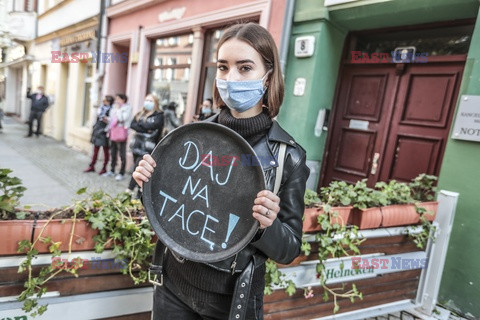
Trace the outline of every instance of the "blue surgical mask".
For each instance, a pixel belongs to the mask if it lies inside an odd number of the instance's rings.
[[[154,109],[154,102],[150,101],[144,101],[144,108],[148,111],[150,111]]]
[[[250,109],[258,103],[263,96],[266,90],[263,84],[263,81],[268,72],[260,80],[234,81],[229,81],[216,78],[216,86],[222,99],[229,108],[241,113]]]

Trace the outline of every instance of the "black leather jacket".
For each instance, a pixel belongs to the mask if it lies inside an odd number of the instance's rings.
[[[282,180],[278,195],[280,199],[280,210],[274,223],[269,227],[259,232],[252,242],[233,257],[222,261],[208,264],[212,267],[223,271],[234,272],[241,272],[253,258],[254,260],[255,268],[264,263],[268,257],[281,264],[287,264],[293,261],[300,253],[302,233],[302,218],[304,210],[304,195],[308,176],[310,171],[306,164],[306,153],[283,128],[274,120],[272,126],[267,135],[260,140],[253,148],[260,159],[278,159],[278,155],[280,143],[287,144]],[[275,182],[276,170],[278,162],[273,160],[272,162],[262,163],[267,189],[273,191]],[[217,122],[217,115],[204,121]]]

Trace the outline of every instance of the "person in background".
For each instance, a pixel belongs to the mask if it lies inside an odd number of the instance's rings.
[[[128,137],[128,131],[130,124],[132,113],[132,107],[127,104],[128,98],[125,94],[121,93],[116,95],[115,99],[115,103],[110,112],[108,133],[111,144],[111,170],[101,175],[107,177],[114,176],[117,181],[123,180],[124,178],[126,166],[126,145]],[[115,175],[115,170],[117,162],[117,157],[119,153],[121,164],[119,173]]]
[[[152,94],[148,94],[145,98],[143,107],[134,117],[130,125],[130,128],[135,131],[133,141],[130,146],[134,160],[134,167],[138,166],[139,163],[143,156],[143,155],[151,153],[158,142],[161,136],[164,123],[164,116],[163,111],[160,110],[159,105],[158,98]],[[133,193],[134,189],[137,185],[132,176],[126,192]]]
[[[99,150],[102,146],[104,155],[104,160],[103,167],[99,173],[101,175],[105,173],[108,165],[110,153],[109,152],[109,140],[107,136],[107,126],[108,128],[110,110],[114,101],[114,97],[107,95],[103,100],[102,105],[98,108],[97,113],[97,119],[95,125],[94,123],[91,139],[91,143],[93,144],[94,148],[92,159],[87,169],[84,170],[84,172],[94,172]]]
[[[309,170],[306,164],[306,152],[273,118],[278,114],[284,95],[284,85],[277,48],[271,34],[264,28],[254,23],[234,25],[225,30],[218,42],[217,51],[217,69],[213,99],[222,109],[218,114],[204,121],[225,126],[237,132],[254,148],[270,154],[278,159],[280,146],[286,146],[282,178],[278,193],[272,192],[277,178],[276,171],[273,167],[263,168],[266,184],[265,190],[260,190],[252,205],[251,214],[258,222],[259,229],[252,241],[234,256],[215,263],[190,261],[164,249],[163,244],[158,240],[156,252],[165,252],[162,261],[154,261],[151,271],[163,280],[163,285],[155,285],[152,320],[177,319],[240,319],[263,319],[263,294],[265,286],[265,262],[269,258],[278,263],[288,264],[300,254],[302,239],[302,216],[304,209],[304,196]],[[156,166],[166,166],[170,164],[156,162],[150,155],[145,155],[132,175],[140,186],[151,178]],[[227,201],[245,201],[241,197]]]
[[[201,121],[206,119],[210,117],[213,113],[213,108],[212,110],[213,105],[213,101],[211,98],[207,98],[202,102],[200,111],[200,115],[197,116],[197,120]]]
[[[29,119],[28,121],[29,129],[28,133],[25,137],[32,137],[33,133],[33,121],[36,120],[36,129],[35,133],[38,138],[41,133],[41,126],[42,116],[49,106],[49,101],[48,97],[44,93],[44,87],[39,85],[36,93],[31,94],[30,88],[27,89],[27,93],[26,97],[32,100],[31,103],[31,107]]]
[[[177,117],[175,111],[178,105],[177,103],[172,101],[164,109],[164,129],[163,127],[162,137],[163,137],[171,131],[180,126],[181,122]]]

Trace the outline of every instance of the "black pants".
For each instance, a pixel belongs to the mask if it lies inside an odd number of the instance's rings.
[[[28,123],[29,125],[29,129],[28,136],[32,136],[33,132],[33,122],[35,119],[37,123],[35,135],[39,136],[41,132],[41,123],[43,112],[44,111],[39,111],[31,110]]]
[[[119,151],[119,153],[121,161],[120,174],[123,175],[125,174],[126,162],[126,141],[122,142],[117,142],[111,141],[111,147],[110,145],[112,159],[111,166],[111,171],[115,173],[115,169],[117,161],[117,155]]]
[[[184,320],[227,320],[230,312],[230,304],[211,302],[198,301],[186,296],[165,278],[164,286],[155,286],[152,315],[152,320],[169,320],[173,319]],[[263,295],[254,296],[250,293],[245,320],[263,320]]]
[[[142,160],[143,156],[138,155],[134,155],[134,166],[133,171],[135,171],[135,168],[140,164],[138,163]],[[129,183],[128,189],[133,190],[137,185],[136,181],[134,180],[133,176],[132,176]]]

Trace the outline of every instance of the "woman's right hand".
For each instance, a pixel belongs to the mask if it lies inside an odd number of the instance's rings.
[[[152,157],[148,154],[147,153],[139,163],[132,175],[132,176],[139,186],[140,186],[141,189],[143,185],[143,182],[148,182],[156,166],[156,163]]]

